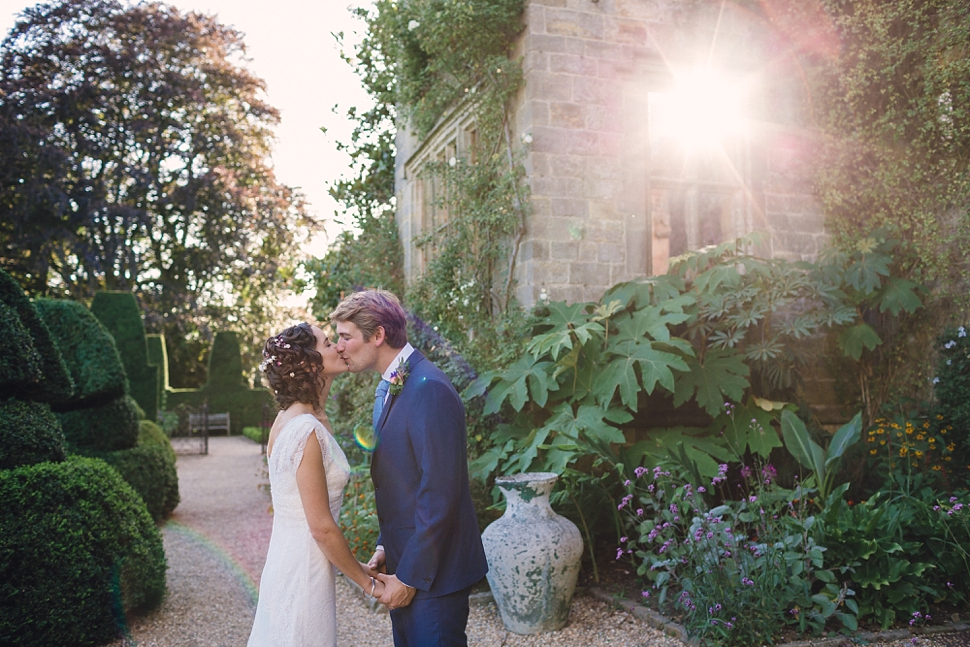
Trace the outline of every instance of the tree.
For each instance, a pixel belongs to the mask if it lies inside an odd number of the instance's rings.
[[[279,120],[277,111],[263,100],[264,83],[245,68],[245,47],[240,33],[208,16],[186,13],[155,1],[129,6],[115,0],[62,0],[28,8],[0,48],[0,141],[5,167],[0,177],[0,262],[36,292],[84,300],[100,289],[131,289],[140,299],[150,331],[165,330],[179,362],[177,338],[207,336],[212,325],[263,334],[293,273],[301,236],[319,227],[306,213],[301,195],[276,181],[269,158],[273,127]]]

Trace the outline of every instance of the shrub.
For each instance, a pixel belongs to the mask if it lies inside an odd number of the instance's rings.
[[[115,472],[101,461],[72,456],[62,463],[44,463],[0,472],[0,556],[0,643],[28,646],[103,644],[120,635],[126,610],[145,610],[158,604],[164,595],[166,562],[161,537],[138,496]]]
[[[227,387],[231,389],[248,388],[243,371],[240,347],[237,336],[234,332],[223,331],[216,333],[209,355],[207,376],[208,374],[207,385],[211,387]]]
[[[946,445],[952,453],[952,464],[947,466],[963,486],[970,486],[970,398],[966,397],[970,389],[970,339],[966,327],[961,326],[956,330],[946,331],[937,342],[937,348],[940,354],[940,361],[935,382],[935,392],[938,402],[937,412],[940,417],[935,424],[942,432],[952,426],[951,437],[946,439]]]
[[[137,405],[131,397],[117,399],[106,404],[57,413],[69,448],[78,451],[115,451],[135,447],[138,441],[140,415]]]
[[[60,408],[75,408],[105,403],[125,395],[129,389],[121,358],[113,337],[92,313],[80,303],[62,300],[40,299],[35,302],[38,311],[49,328],[75,385],[75,392],[69,404]]]
[[[65,459],[65,442],[59,423],[47,404],[12,400],[0,403],[0,470],[49,461],[59,462]]]
[[[0,302],[15,312],[20,323],[29,335],[33,347],[39,356],[40,370],[40,378],[35,381],[24,382],[9,390],[6,395],[15,395],[21,399],[42,401],[54,404],[67,400],[73,393],[73,384],[65,365],[52,340],[50,332],[18,283],[0,268]],[[13,355],[16,362],[25,351],[21,350]],[[1,321],[13,321],[9,311]],[[3,374],[0,372],[0,385],[3,385]],[[7,330],[0,329],[5,335]]]
[[[644,598],[655,596],[663,609],[683,610],[688,635],[704,644],[739,645],[761,644],[778,633],[785,624],[794,624],[799,632],[821,633],[830,618],[838,618],[846,628],[857,629],[855,602],[835,584],[835,575],[822,557],[825,550],[810,533],[816,518],[807,515],[803,490],[785,491],[775,485],[776,474],[770,464],[741,467],[746,497],[711,507],[713,489],[726,482],[728,464],[721,464],[718,475],[709,482],[689,481],[658,465],[655,469],[637,468],[635,480],[626,481],[628,492],[618,507],[628,512],[628,536],[622,538],[617,560],[626,553],[635,555],[639,574],[649,582]],[[679,593],[676,601],[668,599],[673,592]]]
[[[257,427],[249,426],[243,428],[242,432],[244,436],[252,440],[257,443],[261,444],[265,442],[263,437],[264,427]]]
[[[369,475],[368,466],[357,466],[353,469],[340,514],[339,525],[352,551],[357,559],[363,561],[369,559],[376,547],[379,530],[375,496],[372,482]]]
[[[102,459],[117,470],[128,484],[139,494],[145,503],[149,513],[156,522],[164,519],[176,508],[180,500],[177,471],[175,466],[176,456],[167,437],[153,422],[141,420],[139,440],[137,447],[111,452],[103,452],[90,455]]]
[[[129,292],[112,292],[97,292],[91,306],[91,311],[109,331],[113,337],[122,360],[129,383],[131,395],[145,412],[148,419],[154,420],[158,407],[158,367],[149,365],[146,335],[140,309],[134,295]]]
[[[18,393],[27,385],[39,383],[43,377],[42,368],[42,358],[34,347],[30,335],[21,323],[15,310],[0,301],[0,390],[5,393]]]

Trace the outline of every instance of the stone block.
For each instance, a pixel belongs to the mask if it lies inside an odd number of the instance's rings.
[[[602,179],[620,180],[623,177],[619,159],[612,157],[592,157],[588,159],[588,166],[589,170],[588,177]]]
[[[580,243],[577,241],[570,241],[566,242],[550,242],[549,259],[553,261],[576,261],[579,257],[579,249]]]
[[[553,169],[550,165],[550,158],[557,158],[560,156],[553,156],[549,154],[533,152],[526,157],[526,167],[529,177],[547,177],[553,175]]]
[[[533,71],[549,71],[549,60],[550,54],[542,51],[530,50],[523,56],[522,65],[523,72],[527,73]]]
[[[570,283],[569,276],[569,272],[570,264],[565,262],[546,261],[544,262],[535,262],[533,269],[533,279],[537,285],[561,285]]]
[[[566,7],[567,3],[567,0],[529,0],[529,4],[534,5],[538,5],[552,7]]]
[[[606,31],[607,41],[636,45],[643,45],[649,42],[647,24],[642,20],[638,20],[620,17],[606,20]]]
[[[563,36],[531,33],[524,38],[524,47],[526,51],[547,52],[566,52],[566,47],[565,39]]]
[[[555,177],[580,178],[585,177],[587,170],[587,157],[579,155],[548,155],[550,174]]]
[[[602,201],[612,200],[621,192],[621,188],[616,180],[592,178],[586,178],[583,184],[583,194],[592,200]]]
[[[526,77],[526,98],[531,100],[568,102],[573,101],[574,92],[573,87],[574,80],[581,78],[568,75],[559,75],[546,72],[532,71]]]
[[[621,47],[609,42],[588,40],[584,42],[584,54],[587,58],[601,60],[606,60],[619,61],[623,55]]]
[[[553,53],[548,55],[548,72],[555,73],[585,76],[596,76],[598,72],[597,60],[578,55]]]
[[[594,263],[599,262],[599,256],[598,243],[583,240],[579,246],[579,251],[578,260],[583,262]]]
[[[585,296],[585,290],[580,286],[565,285],[561,286],[551,287],[547,289],[550,299],[554,301],[564,301],[570,304],[586,301]]]
[[[550,198],[542,196],[530,196],[530,202],[532,209],[532,219],[543,217],[548,217],[552,215]]]
[[[583,219],[588,218],[588,201],[583,199],[561,198],[552,197],[550,199],[552,218],[578,218]],[[568,236],[568,230],[565,235]]]
[[[804,214],[792,214],[789,219],[791,229],[796,232],[800,232],[812,234],[821,234],[825,233],[824,220],[824,216],[820,214],[810,213]]]
[[[624,241],[624,224],[621,219],[599,220],[591,220],[587,223],[586,232],[586,240],[598,243],[618,243]]]
[[[553,242],[567,242],[573,239],[569,231],[570,225],[574,222],[575,218],[560,218],[548,216],[542,217],[534,217],[530,219],[529,228],[529,235],[537,240],[543,240],[550,244]]]
[[[587,155],[596,150],[599,144],[597,136],[602,133],[593,133],[588,131],[538,126],[532,130],[533,139],[532,150],[558,154],[570,154]]]
[[[586,114],[583,106],[576,103],[555,101],[549,103],[549,126],[576,129],[583,129],[586,125]]]
[[[610,269],[608,264],[598,263],[573,262],[568,264],[569,272],[569,283],[578,286],[591,286],[596,285],[601,286],[609,283],[610,275]]]
[[[571,10],[550,7],[545,9],[545,26],[547,34],[559,35],[585,39],[603,40],[605,35],[604,19],[601,15]]]
[[[533,239],[523,246],[524,251],[527,247],[529,251],[529,257],[527,259],[524,254],[523,260],[545,261],[550,259],[550,242],[542,239]]]
[[[765,196],[765,211],[769,214],[788,214],[791,210],[791,206],[789,196],[784,194],[766,193]]]
[[[622,217],[616,210],[613,201],[598,201],[594,200],[589,202],[589,214],[591,219],[596,221],[607,220],[618,220]]]
[[[617,242],[597,243],[598,253],[598,261],[602,263],[622,263],[625,259],[625,244],[620,238]]]
[[[545,6],[538,3],[527,2],[523,15],[523,20],[527,29],[530,33],[541,34],[546,33],[545,22]]]
[[[589,106],[587,110],[586,122],[586,126],[589,130],[596,131],[620,133],[624,131],[621,117],[615,110],[601,106]]]
[[[607,79],[598,78],[576,77],[570,88],[572,92],[571,99],[577,103],[588,104],[617,104],[620,97],[620,91],[616,84]]]
[[[533,177],[530,182],[533,195],[544,195],[556,198],[561,197],[581,198],[584,197],[583,184],[572,178],[556,177]]]

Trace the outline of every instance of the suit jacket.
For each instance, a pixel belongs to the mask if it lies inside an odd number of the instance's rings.
[[[488,570],[469,487],[464,404],[447,376],[420,353],[415,350],[407,360],[409,371],[400,393],[386,401],[375,432],[377,441],[371,467],[380,527],[380,542],[384,547],[388,573],[396,574],[401,581],[417,589],[415,597],[436,597],[462,590],[481,580]]]

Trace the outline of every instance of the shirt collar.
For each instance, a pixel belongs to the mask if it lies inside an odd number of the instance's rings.
[[[406,361],[415,350],[410,343],[406,343],[404,347],[399,352],[391,362],[382,375],[382,379],[390,381],[391,375],[395,372],[402,361]]]

